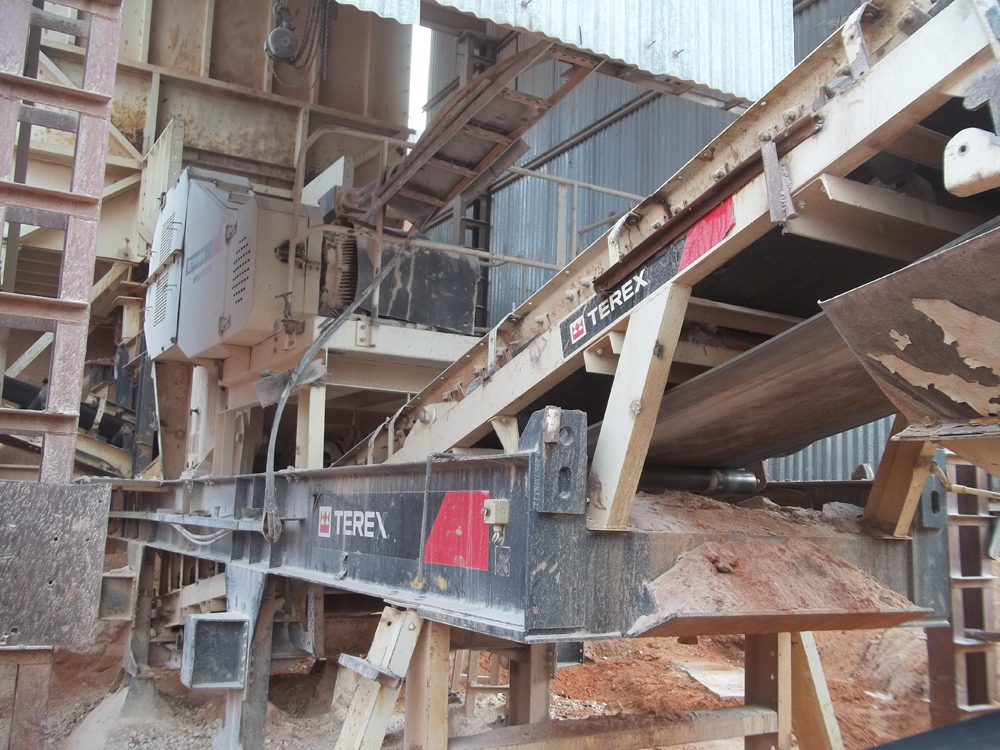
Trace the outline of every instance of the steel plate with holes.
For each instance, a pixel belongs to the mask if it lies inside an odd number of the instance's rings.
[[[0,481],[0,645],[8,647],[48,646],[75,644],[90,640],[97,618],[102,575],[106,528],[111,490],[109,485],[77,486]]]
[[[241,689],[246,685],[247,667],[249,656],[250,620],[247,615],[225,612],[200,615],[188,615],[185,623],[181,670],[181,683],[190,688],[219,689]]]

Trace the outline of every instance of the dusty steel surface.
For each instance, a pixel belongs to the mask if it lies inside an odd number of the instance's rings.
[[[89,641],[96,622],[102,578],[104,542],[111,491],[110,485],[59,485],[0,481],[0,646],[16,647],[67,645]]]
[[[980,424],[986,430],[1000,415],[1000,303],[996,292],[1000,279],[996,256],[1000,243],[1000,228],[993,228],[973,238],[958,242],[895,273],[823,303],[822,307],[862,364],[910,424],[955,423]]]
[[[55,330],[46,410],[25,415],[6,413],[0,424],[0,429],[7,433],[23,426],[28,434],[46,433],[39,476],[43,482],[68,482],[73,473],[76,431],[69,427],[78,413],[80,391],[86,347],[88,314],[97,244],[97,221],[103,188],[111,97],[113,92],[120,25],[120,9],[117,3],[100,4],[71,0],[64,4],[88,11],[89,25],[82,86],[78,89],[22,76],[29,29],[32,25],[52,25],[45,14],[32,13],[27,0],[9,0],[2,5],[5,21],[0,33],[0,80],[6,93],[0,104],[0,220],[28,213],[49,222],[60,215],[66,216],[58,301],[21,300],[18,295],[5,295],[0,301],[0,318],[9,324],[36,317],[50,320],[45,330]],[[12,148],[22,101],[48,104],[76,111],[76,148],[69,192],[18,183],[13,177]],[[38,329],[38,323],[27,327]]]

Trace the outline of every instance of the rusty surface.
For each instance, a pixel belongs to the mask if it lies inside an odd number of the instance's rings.
[[[68,645],[87,641],[91,636],[97,617],[110,487],[106,485],[75,486],[20,482],[0,482],[0,508],[5,522],[0,526],[0,642],[5,647]]]
[[[81,89],[36,79],[31,69],[21,75],[26,50],[21,42],[27,29],[28,3],[18,0],[3,6],[13,20],[0,35],[5,51],[0,59],[0,79],[7,104],[0,109],[5,116],[0,150],[9,155],[13,137],[10,115],[21,107],[19,100],[59,107],[76,112],[76,142],[70,192],[22,184],[5,159],[0,165],[0,204],[9,205],[8,218],[27,215],[58,225],[60,214],[66,218],[58,301],[4,293],[0,301],[0,321],[9,325],[55,331],[46,411],[0,409],[0,432],[44,435],[40,473],[41,482],[70,482],[74,463],[77,419],[86,345],[88,311],[97,245],[97,229],[107,153],[110,98],[114,88],[120,26],[120,3],[99,3],[92,0],[71,0],[66,4],[88,12],[89,27]],[[16,540],[3,546],[6,552],[29,536],[16,524],[6,524],[1,532],[13,535]],[[38,636],[41,643],[59,637],[54,631]],[[83,634],[71,624],[65,624],[60,632]],[[13,625],[3,638],[16,637],[20,626]],[[29,21],[45,23],[47,17],[36,13]],[[29,622],[27,632],[38,624]],[[54,577],[46,585],[55,586]]]
[[[33,330],[53,330],[56,322],[79,323],[86,323],[88,306],[86,303],[5,292],[0,292],[0,319],[5,327],[22,328]]]
[[[996,260],[1000,244],[1000,226],[963,241],[959,240],[939,252],[883,278],[821,304],[856,356],[897,408],[914,424],[995,422],[1000,413],[1000,297],[996,294],[1000,279],[1000,267]]]
[[[11,97],[100,116],[106,115],[109,106],[110,96],[73,88],[36,79],[31,79],[16,75],[0,72],[0,81],[7,95]]]

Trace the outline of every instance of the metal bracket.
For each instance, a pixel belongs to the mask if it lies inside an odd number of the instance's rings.
[[[911,35],[927,23],[931,19],[931,15],[925,11],[915,3],[911,2],[907,7],[906,11],[902,14],[897,22],[897,27],[899,31],[907,35]]]
[[[974,4],[977,12],[984,26],[990,41],[990,45],[995,57],[1000,58],[1000,8],[995,0],[974,0]]]
[[[497,369],[497,326],[490,330],[488,338],[488,355],[486,377],[491,378],[495,373]]]
[[[851,13],[841,32],[844,46],[853,78],[857,80],[870,71],[871,65],[871,58],[861,25],[862,19],[866,13],[870,11],[870,3],[864,3]]]
[[[362,677],[376,682],[388,688],[397,688],[402,684],[403,678],[385,669],[376,666],[366,660],[347,654],[342,653],[338,658],[338,664],[354,672]]]
[[[966,110],[976,110],[984,104],[989,104],[995,132],[1000,132],[1000,65],[994,63],[987,71],[972,84],[966,93],[963,103]]]
[[[790,178],[786,170],[781,166],[778,158],[776,145],[770,131],[759,134],[759,140],[764,171],[765,184],[767,192],[770,216],[771,220],[776,223],[782,223],[788,220],[797,218],[790,190]]]

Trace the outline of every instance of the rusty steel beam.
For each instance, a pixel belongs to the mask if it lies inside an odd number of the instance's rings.
[[[67,412],[54,412],[23,409],[16,409],[0,408],[0,432],[7,434],[30,435],[71,435],[75,437],[78,418],[77,413]]]
[[[28,78],[0,71],[0,83],[9,98],[20,99],[76,111],[99,117],[106,116],[111,100],[110,95],[60,85],[37,79]]]
[[[89,306],[86,302],[0,292],[0,326],[28,330],[54,331],[58,323],[81,324],[87,323]]]

